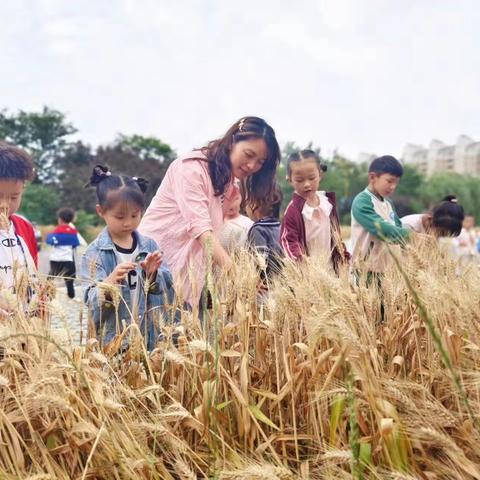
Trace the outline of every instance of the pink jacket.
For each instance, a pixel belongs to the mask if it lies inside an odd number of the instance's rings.
[[[176,286],[183,286],[183,299],[193,305],[198,303],[204,284],[206,265],[203,248],[197,238],[203,233],[210,230],[217,236],[224,223],[224,209],[236,192],[233,182],[227,189],[222,202],[222,196],[215,196],[212,182],[209,173],[207,159],[200,151],[194,151],[176,159],[170,166],[155,196],[146,211],[138,230],[144,235],[153,238],[158,244],[173,275]]]

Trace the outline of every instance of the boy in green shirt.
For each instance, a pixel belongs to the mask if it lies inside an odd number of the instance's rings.
[[[403,168],[399,161],[393,156],[383,156],[373,160],[369,167],[368,176],[369,183],[367,188],[356,196],[353,202],[351,212],[351,239],[352,259],[354,270],[358,270],[361,265],[365,266],[367,271],[377,275],[384,272],[392,261],[384,242],[393,244],[393,250],[399,253],[399,245],[407,240],[412,231],[402,227],[402,223],[397,215],[391,202],[388,198],[395,190],[403,173]]]

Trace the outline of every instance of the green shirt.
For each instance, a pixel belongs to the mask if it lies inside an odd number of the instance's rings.
[[[357,195],[353,201],[351,213],[351,238],[352,258],[354,265],[365,264],[369,271],[378,272],[383,272],[392,261],[384,243],[401,244],[410,236],[409,228],[404,228],[389,199],[378,197],[367,188]],[[399,253],[397,245],[393,253]]]

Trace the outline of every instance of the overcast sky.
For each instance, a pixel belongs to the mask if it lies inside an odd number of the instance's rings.
[[[291,1],[271,0],[97,0],[93,1],[49,0],[0,0],[0,108],[34,110],[46,105],[62,110],[79,130],[79,137],[94,145],[111,142],[118,132],[158,136],[180,152],[219,136],[237,119],[247,114],[262,116],[273,126],[281,143],[293,139],[302,146],[311,140],[328,155],[335,148],[355,160],[360,152],[400,155],[405,142],[427,144],[435,137],[452,144],[461,132],[480,140],[480,5],[477,1],[301,0]]]

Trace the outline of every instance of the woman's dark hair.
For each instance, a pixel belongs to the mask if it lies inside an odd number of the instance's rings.
[[[212,141],[202,149],[209,162],[209,171],[216,197],[223,194],[232,177],[232,170],[230,156],[232,147],[235,143],[252,139],[263,138],[267,148],[267,158],[259,171],[248,177],[245,181],[245,189],[248,201],[255,202],[272,191],[277,167],[280,161],[280,149],[273,128],[260,118],[248,116],[239,120],[230,128],[222,138]]]
[[[461,233],[463,220],[465,216],[463,207],[457,203],[457,198],[453,195],[447,195],[443,200],[432,209],[432,227],[436,229],[441,236],[457,236]]]
[[[272,192],[271,201],[271,213],[272,217],[279,219],[280,217],[280,212],[281,206],[283,199],[283,194],[281,189],[279,185],[276,183]]]
[[[270,216],[279,219],[281,206],[283,199],[283,194],[279,184],[275,182],[270,195],[262,198],[258,200],[256,204],[250,204],[254,211],[258,209],[263,216]]]
[[[2,179],[22,181],[32,180],[34,176],[34,165],[30,155],[23,150],[15,146],[3,141],[0,141],[0,178]]]
[[[90,179],[86,187],[93,186],[96,188],[96,192],[99,205],[105,210],[109,209],[119,202],[135,204],[143,210],[146,202],[144,194],[147,188],[148,181],[142,178],[132,177],[121,175],[112,175],[107,166],[96,165],[93,169]]]
[[[306,149],[290,154],[287,160],[287,174],[290,178],[291,174],[291,165],[293,162],[297,162],[309,160],[314,160],[318,167],[320,171],[325,172],[327,171],[327,165],[321,163],[320,157],[317,153],[310,149]]]

